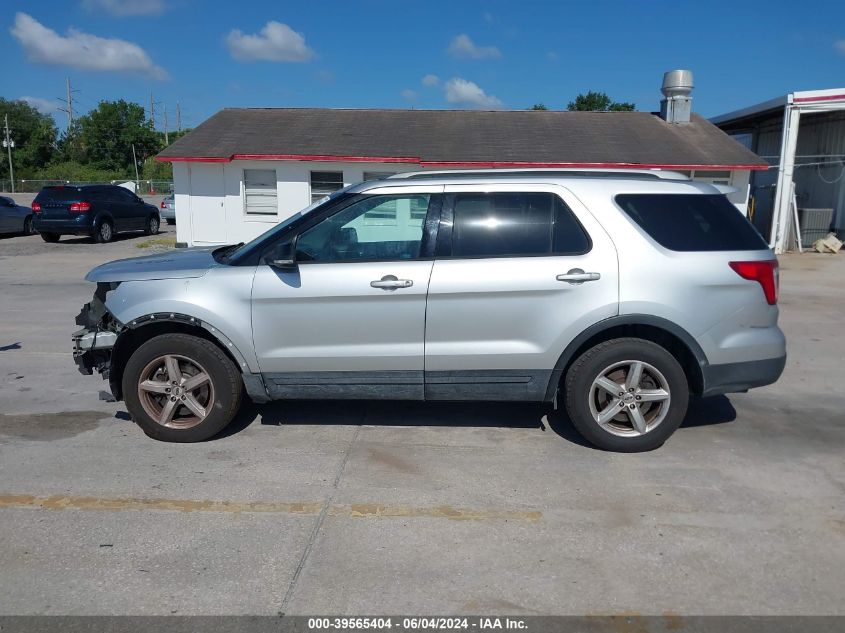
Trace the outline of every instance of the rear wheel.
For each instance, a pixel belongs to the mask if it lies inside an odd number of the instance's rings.
[[[684,371],[676,359],[664,348],[650,341],[625,337],[601,343],[582,354],[571,366],[565,378],[565,397],[567,411],[573,424],[585,439],[602,449],[623,452],[637,452],[651,450],[662,445],[684,420],[689,400],[689,389]]]
[[[46,242],[50,243],[54,243],[58,242],[60,238],[60,234],[56,233],[48,232],[41,232],[40,234],[42,239]]]
[[[36,232],[33,227],[33,220],[31,216],[25,218],[23,229],[23,235],[27,236],[32,235]]]
[[[102,220],[96,229],[93,236],[95,241],[99,243],[107,243],[113,240],[114,235],[113,224],[108,220]]]
[[[184,334],[165,334],[153,338],[137,349],[130,358],[125,368],[122,385],[126,405],[134,421],[152,438],[172,442],[198,442],[214,436],[229,424],[240,406],[242,382],[237,368],[221,349],[211,342],[201,338]]]
[[[144,235],[156,235],[159,231],[160,221],[158,215],[151,215],[148,219],[145,228]]]
[[[176,224],[176,220],[174,219],[167,219],[166,221],[168,225],[174,225]]]

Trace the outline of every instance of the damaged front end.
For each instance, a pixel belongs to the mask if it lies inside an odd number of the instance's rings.
[[[91,301],[83,306],[74,322],[83,327],[72,335],[74,360],[81,374],[90,375],[96,370],[105,379],[109,378],[112,359],[112,352],[123,325],[107,309],[105,305],[107,293],[116,288],[120,282],[100,282]]]

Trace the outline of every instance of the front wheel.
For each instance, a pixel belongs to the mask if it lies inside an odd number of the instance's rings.
[[[239,408],[242,390],[242,382],[237,368],[221,349],[210,341],[190,335],[173,333],[156,336],[139,347],[130,358],[124,370],[122,388],[127,408],[133,419],[148,436],[158,440],[174,442],[197,442],[213,437],[229,424]]]
[[[643,339],[623,338],[601,343],[583,353],[571,366],[565,377],[565,398],[567,411],[574,426],[585,439],[601,449],[622,452],[638,452],[651,450],[661,446],[683,421],[689,403],[689,388],[684,371],[674,356],[658,344]]]

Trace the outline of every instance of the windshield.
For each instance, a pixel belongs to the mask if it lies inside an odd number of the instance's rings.
[[[265,240],[282,231],[295,221],[307,214],[310,213],[342,195],[354,185],[349,185],[341,189],[312,203],[300,211],[282,221],[247,243],[240,245],[226,254],[227,262],[236,259],[241,254],[250,251],[254,245]]]

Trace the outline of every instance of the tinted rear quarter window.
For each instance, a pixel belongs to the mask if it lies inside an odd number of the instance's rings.
[[[683,252],[702,251],[765,250],[768,246],[760,234],[724,195],[694,194],[620,194],[615,197],[616,202],[622,210],[660,245],[670,250]]]
[[[452,257],[490,257],[565,254],[579,254],[588,251],[590,247],[589,239],[575,217],[559,197],[551,193],[534,192],[476,193],[454,194],[454,219],[452,239]]]

